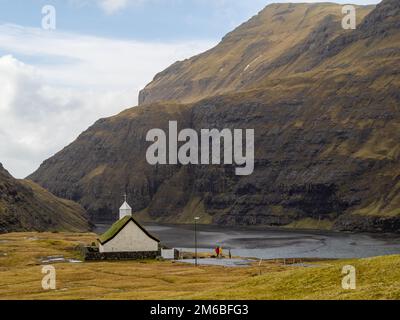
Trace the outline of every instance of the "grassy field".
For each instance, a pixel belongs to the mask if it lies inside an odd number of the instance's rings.
[[[212,266],[195,267],[191,265],[166,261],[91,262],[85,263],[55,263],[57,282],[56,290],[43,290],[41,284],[43,278],[41,259],[50,256],[61,255],[67,258],[80,259],[79,254],[74,248],[80,243],[89,244],[95,240],[95,234],[51,233],[11,233],[0,235],[0,299],[400,299],[400,256],[389,256],[354,260],[309,262],[309,267],[284,265],[280,262],[270,261],[248,267],[227,268]],[[357,288],[353,290],[344,290],[341,285],[342,277],[341,270],[344,265],[353,265],[357,271]]]

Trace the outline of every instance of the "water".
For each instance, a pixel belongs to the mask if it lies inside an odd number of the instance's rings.
[[[225,227],[202,225],[197,225],[198,252],[214,253],[213,247],[222,246],[224,254],[228,254],[230,248],[232,256],[261,258],[265,259],[286,258],[357,258],[395,254],[400,254],[400,235],[380,235],[341,233],[317,231],[302,231],[281,229],[261,228]],[[187,251],[194,251],[194,230],[192,225],[170,225],[148,224],[144,227],[152,234],[158,237],[164,245]],[[109,225],[98,225],[97,232],[101,233],[107,229]]]

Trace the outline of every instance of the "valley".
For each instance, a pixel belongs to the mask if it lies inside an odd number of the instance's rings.
[[[92,222],[114,220],[121,196],[125,191],[139,220],[165,223],[190,222],[194,215],[203,217],[208,223],[223,226],[242,226],[263,225],[277,227],[304,225],[308,228],[320,224],[331,230],[359,232],[400,232],[400,129],[400,69],[399,33],[400,3],[394,0],[385,0],[376,6],[357,6],[358,25],[356,30],[343,30],[341,26],[341,6],[334,4],[276,4],[268,6],[257,15],[231,32],[214,48],[202,54],[175,64],[155,76],[154,80],[141,92],[139,106],[127,109],[115,116],[99,120],[72,143],[43,163],[29,178],[56,195],[77,202],[87,210]],[[168,132],[168,121],[178,121],[180,128],[190,128],[200,134],[202,128],[255,130],[254,172],[247,176],[236,176],[233,165],[150,165],[146,160],[146,151],[150,145],[146,140],[146,133],[155,128]]]

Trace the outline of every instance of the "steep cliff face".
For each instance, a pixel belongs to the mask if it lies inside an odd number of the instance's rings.
[[[141,99],[145,105],[127,110],[114,117],[100,120],[73,143],[44,163],[30,178],[59,196],[78,201],[90,212],[93,220],[111,219],[126,188],[135,211],[140,211],[141,218],[156,221],[181,222],[191,221],[194,215],[200,215],[204,222],[227,224],[301,225],[305,221],[341,230],[386,231],[400,231],[400,76],[400,1],[385,0],[366,16],[355,31],[338,31],[341,25],[337,14],[332,16],[332,5],[283,5],[270,7],[226,37],[219,48],[174,66],[161,73],[150,86],[152,93]],[[145,142],[146,131],[155,128],[167,129],[169,120],[177,120],[179,128],[255,129],[255,169],[253,175],[240,177],[235,175],[233,166],[171,165],[150,166],[146,161],[145,152],[150,143]],[[256,26],[251,39],[272,39],[257,26],[262,22],[267,28],[283,19],[293,31],[303,21],[314,22],[302,36],[284,46],[279,53],[268,52],[269,58],[252,70],[252,76],[241,91],[230,83],[243,83],[244,75],[226,79],[226,85],[220,85],[225,93],[197,101],[200,97],[220,93],[207,86],[182,90],[180,77],[191,79],[199,70],[196,65],[202,61],[204,72],[211,74],[212,82],[220,81],[206,58],[211,55],[211,61],[218,61],[214,51],[223,50],[220,56],[230,62],[229,44],[236,53],[238,41],[227,41],[233,37],[244,40],[252,25]],[[265,52],[249,42],[242,44],[248,52]],[[188,103],[147,102],[159,99],[196,102]],[[307,21],[312,12],[326,12],[323,16]],[[238,64],[242,68],[241,62],[233,60],[228,76]],[[359,9],[367,14],[371,7]]]
[[[83,208],[74,202],[58,198],[31,181],[27,180],[16,180],[0,165],[0,232],[25,231],[86,231],[90,229],[90,225],[86,217],[86,214]]]

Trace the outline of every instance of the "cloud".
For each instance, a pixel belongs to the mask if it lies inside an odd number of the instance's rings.
[[[99,3],[100,7],[108,14],[113,14],[123,9],[127,6],[129,1],[127,0],[100,0]]]
[[[117,40],[46,31],[12,25],[0,25],[0,52],[6,52],[0,59],[0,161],[15,176],[21,178],[33,172],[41,162],[74,140],[78,135],[95,121],[102,117],[110,116],[137,104],[138,91],[158,72],[174,62],[201,52],[215,44],[211,41],[196,42],[163,43]]]
[[[135,98],[135,91],[119,90],[110,90],[100,91],[88,89],[77,89],[64,86],[56,86],[49,84],[41,74],[40,70],[22,63],[10,55],[0,57],[0,96],[2,96],[0,107],[0,126],[2,130],[0,142],[0,150],[1,160],[6,168],[18,177],[23,177],[32,172],[43,160],[63,147],[70,142],[83,130],[99,117],[106,116],[119,111],[121,107],[129,105]]]
[[[102,11],[108,15],[112,15],[121,11],[125,9],[131,5],[137,4],[141,4],[151,1],[149,0],[69,0],[69,2],[75,5],[83,7],[94,4],[95,6],[99,7]],[[153,1],[157,1],[159,0],[155,0]]]

